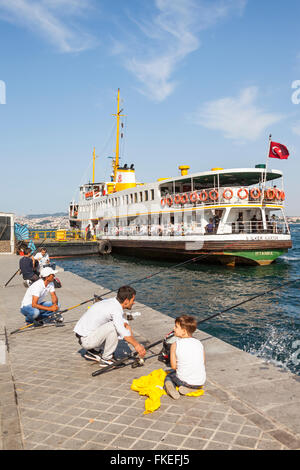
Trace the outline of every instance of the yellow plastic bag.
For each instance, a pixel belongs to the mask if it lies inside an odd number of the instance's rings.
[[[151,413],[159,408],[161,403],[160,399],[162,395],[167,395],[163,387],[164,385],[165,378],[167,374],[163,369],[159,369],[155,370],[148,375],[133,380],[131,387],[132,390],[139,392],[140,395],[144,395],[148,396],[145,402],[145,409],[144,414]],[[185,395],[188,396],[200,396],[204,394],[204,390],[200,389]]]

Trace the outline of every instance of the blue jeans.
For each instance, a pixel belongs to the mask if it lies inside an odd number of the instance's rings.
[[[166,375],[164,386],[167,381],[172,381],[175,386],[183,386],[194,389],[198,389],[202,387],[201,385],[190,385],[183,381],[179,379],[176,375],[176,371],[175,370],[171,370],[173,371]]]
[[[37,308],[33,308],[32,305],[28,305],[21,308],[20,311],[25,317],[26,321],[31,323],[35,320],[38,319],[40,320],[48,317],[49,316],[54,315],[52,314],[56,312],[41,310]],[[42,302],[39,304],[46,307],[50,307],[54,304],[50,301],[46,302]],[[58,302],[58,306],[60,307],[60,305]]]

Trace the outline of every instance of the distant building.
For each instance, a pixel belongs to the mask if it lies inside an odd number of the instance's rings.
[[[14,254],[14,245],[15,241],[14,236],[14,214],[10,213],[4,213],[0,212],[0,254]]]

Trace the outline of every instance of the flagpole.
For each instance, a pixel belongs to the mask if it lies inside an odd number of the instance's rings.
[[[267,154],[266,162],[265,166],[265,170],[263,184],[263,194],[264,196],[265,185],[266,187],[267,176],[268,164],[270,148],[271,138],[272,140],[272,136],[270,133],[269,138],[269,146]]]

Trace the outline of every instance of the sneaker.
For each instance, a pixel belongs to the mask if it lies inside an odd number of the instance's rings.
[[[85,354],[82,356],[88,360],[98,362],[100,363],[101,359],[101,356],[96,351],[92,349],[93,350],[87,350]]]
[[[116,362],[116,360],[112,358],[114,357],[108,358],[101,357],[101,361],[100,362],[105,366],[114,365]]]
[[[27,288],[33,283],[29,280],[24,280],[23,285]]]
[[[167,380],[165,383],[165,389],[169,396],[176,400],[180,398],[180,395],[178,391],[177,391],[175,386],[171,380]]]
[[[186,394],[194,392],[198,390],[198,389],[186,387],[187,386],[179,386],[179,389],[178,390],[181,395],[186,395]]]

